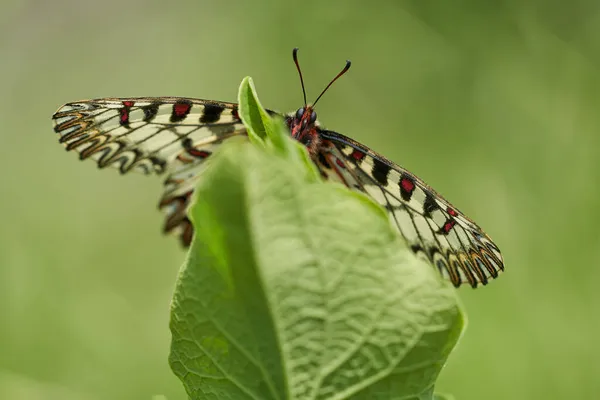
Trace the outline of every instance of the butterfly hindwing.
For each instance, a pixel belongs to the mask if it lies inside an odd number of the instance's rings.
[[[245,135],[246,131],[238,116],[237,104],[196,99],[168,97],[152,98],[111,98],[79,101],[64,105],[53,116],[55,130],[59,135],[59,140],[67,149],[77,151],[82,159],[94,159],[100,168],[109,166],[116,167],[123,173],[138,171],[144,173],[166,174],[165,189],[158,207],[166,213],[164,231],[179,234],[184,245],[190,245],[193,229],[186,213],[195,184],[204,167],[204,162],[226,138],[238,135]]]
[[[409,172],[359,143],[336,132],[319,130],[323,142],[319,165],[325,176],[336,179],[348,186],[366,193],[386,209],[392,223],[407,241],[413,251],[424,256],[438,268],[442,274],[456,286],[467,283],[474,287],[480,283],[485,285],[489,279],[497,277],[499,272],[504,269],[503,260],[498,248],[485,232],[417,177]]]

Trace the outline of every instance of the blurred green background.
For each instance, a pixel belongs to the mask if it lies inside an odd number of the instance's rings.
[[[79,163],[75,154],[65,153],[52,129],[51,114],[64,103],[85,98],[170,95],[234,101],[241,78],[252,75],[264,106],[283,111],[295,110],[303,99],[290,50],[298,45],[310,101],[350,58],[354,65],[318,105],[321,124],[361,141],[420,176],[488,231],[503,251],[508,272],[483,290],[460,289],[469,319],[469,327],[441,375],[437,390],[454,394],[457,399],[590,399],[600,394],[599,248],[600,162],[600,3],[590,0],[560,1],[292,1],[90,1],[56,0],[51,2],[0,0],[0,138],[3,218],[0,227],[0,399],[148,399],[161,394],[171,400],[185,398],[185,392],[166,364],[170,341],[168,322],[169,303],[176,275],[185,255],[174,239],[161,237],[162,215],[156,210],[162,180],[139,175],[121,176],[114,170],[99,171],[92,162]]]

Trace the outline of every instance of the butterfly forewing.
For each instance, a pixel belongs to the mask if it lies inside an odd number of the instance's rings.
[[[361,191],[369,195],[386,209],[392,223],[407,241],[413,251],[424,256],[438,268],[440,272],[456,286],[467,283],[475,288],[479,283],[486,284],[490,278],[495,278],[504,267],[502,257],[498,248],[489,237],[475,224],[418,178],[409,172],[359,143],[336,132],[319,130],[323,143],[318,165],[327,178],[339,180],[347,186]]]
[[[245,135],[246,131],[238,116],[237,104],[196,99],[164,97],[160,98],[113,98],[79,101],[64,105],[53,116],[55,129],[66,148],[78,152],[81,159],[93,158],[101,168],[109,166],[116,167],[123,173],[134,171],[162,174],[166,172],[165,188],[159,206],[166,214],[165,231],[179,234],[183,243],[189,245],[193,231],[186,213],[195,184],[204,167],[203,163],[225,139],[238,135]]]

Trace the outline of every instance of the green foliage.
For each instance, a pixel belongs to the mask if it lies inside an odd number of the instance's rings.
[[[251,80],[246,78],[240,87],[240,115],[256,134],[252,141],[266,144],[258,147],[245,140],[229,140],[214,157],[200,184],[191,213],[196,235],[179,279],[172,307],[171,327],[173,336],[170,365],[192,399],[432,399],[435,380],[462,331],[463,319],[452,287],[441,281],[433,269],[415,257],[392,229],[383,210],[366,197],[342,187],[316,180],[304,149],[291,139],[281,123],[270,119],[256,98]]]

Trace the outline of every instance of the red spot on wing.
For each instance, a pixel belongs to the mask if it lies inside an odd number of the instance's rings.
[[[364,159],[365,155],[365,153],[357,149],[354,149],[352,153],[350,155],[353,159],[357,161],[361,161]]]
[[[346,169],[346,166],[344,162],[338,158],[336,157],[335,161],[338,167],[340,167],[342,169]]]
[[[177,117],[185,117],[189,112],[191,108],[191,104],[187,103],[175,103],[173,107],[173,114]]]
[[[401,189],[405,191],[405,192],[412,193],[413,189],[414,190],[415,186],[414,182],[411,179],[404,177],[402,179],[401,177],[400,183]]]
[[[399,182],[400,194],[401,196],[404,201],[410,201],[412,195],[415,188],[415,184],[414,179],[405,175],[400,178]]]
[[[134,106],[134,101],[123,101],[122,103],[124,106],[129,108]]]
[[[207,157],[212,154],[210,151],[202,150],[198,149],[194,147],[191,138],[187,138],[182,141],[182,145],[187,153],[193,157],[203,159]],[[180,157],[177,158],[181,159]]]
[[[186,150],[188,151],[187,152],[194,157],[199,158],[205,158],[212,154],[210,151],[200,150],[198,150],[194,148],[190,148]]]
[[[233,110],[232,108],[231,114],[232,112],[232,116],[234,120],[239,121],[240,119],[239,115],[238,110],[239,109],[235,108]]]
[[[170,120],[171,123],[177,123],[183,121],[188,115],[191,109],[192,104],[189,100],[185,99],[180,99],[173,104],[172,109]]]
[[[120,115],[120,120],[119,120],[121,125],[126,126],[129,124],[129,109],[128,107],[124,107],[119,109]]]
[[[456,223],[457,222],[453,219],[448,219],[444,224],[441,229],[441,233],[448,234],[455,225]]]
[[[456,211],[453,209],[449,207],[447,209],[448,214],[455,217],[456,216],[458,215]]]
[[[120,120],[121,124],[127,124],[129,119],[129,113],[127,109],[123,108],[120,112]]]

